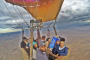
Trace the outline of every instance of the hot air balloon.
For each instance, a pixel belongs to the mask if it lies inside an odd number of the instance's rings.
[[[58,15],[62,6],[64,0],[4,0],[7,2],[11,4],[20,6],[24,8],[24,10],[25,8],[27,12],[28,11],[32,16],[33,17],[35,18],[36,22],[34,22],[32,19],[30,22],[31,27],[29,28],[31,32],[31,36],[30,47],[30,58],[31,56],[30,60],[32,60],[32,56],[33,46],[32,42],[33,44],[33,34],[34,28],[37,29],[38,43],[39,43],[40,38],[40,34],[39,29],[43,28],[41,27],[41,23],[52,21],[56,20],[54,21],[56,21]],[[26,59],[23,60],[29,59],[25,57],[26,55],[24,54],[27,54],[23,52],[26,52],[24,50],[22,51],[24,55],[22,56]],[[56,36],[57,34],[55,27],[55,23],[53,27],[54,29]],[[23,38],[24,31],[22,28],[22,36]],[[36,25],[35,27],[33,23],[37,23],[36,24]],[[49,28],[48,26],[47,28]]]
[[[7,2],[12,3],[10,4],[21,6],[27,10],[36,20],[41,19],[43,23],[44,22],[51,21],[51,20],[55,20],[57,17],[62,5],[63,1],[64,0],[4,0]]]

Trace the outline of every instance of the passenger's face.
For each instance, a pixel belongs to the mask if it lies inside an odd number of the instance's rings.
[[[61,41],[56,41],[56,44],[59,44],[60,42]]]
[[[60,41],[60,46],[63,47],[64,47],[65,43],[66,42]]]
[[[31,39],[29,37],[28,41],[29,43]]]
[[[27,42],[26,38],[25,40],[24,38],[24,42]]]
[[[51,39],[49,39],[48,41],[50,44],[51,40]]]
[[[44,41],[46,38],[43,38]]]

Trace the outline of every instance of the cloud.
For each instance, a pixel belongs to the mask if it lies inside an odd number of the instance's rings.
[[[83,21],[86,22],[90,22],[90,20],[85,20],[87,21]]]
[[[90,1],[88,0],[64,0],[64,2],[60,13],[58,19],[59,22],[62,22],[62,21],[65,22],[71,22],[75,21],[84,20],[82,21],[90,19],[90,5],[89,7]],[[59,21],[59,20],[60,20],[61,21]]]
[[[0,33],[7,33],[11,32],[22,31],[19,29],[7,28],[4,29],[0,28]]]

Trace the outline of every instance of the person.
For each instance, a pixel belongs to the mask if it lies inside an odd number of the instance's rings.
[[[37,43],[34,41],[33,42],[33,59],[36,59],[36,55]],[[30,47],[30,44],[31,38],[28,39],[27,47],[31,48]],[[34,40],[34,38],[32,39]],[[30,59],[30,58],[29,57],[29,59]]]
[[[51,39],[50,38],[47,38],[45,42],[45,43],[48,49],[49,43],[50,45]]]
[[[53,50],[52,48],[52,53],[56,55],[57,53],[56,54],[56,49],[59,45],[60,44],[60,40],[57,40],[55,44]]]
[[[27,47],[31,48],[30,47],[30,42],[31,38],[28,39]],[[37,48],[37,45],[35,41],[33,41],[33,44],[34,48]]]
[[[56,50],[60,43],[60,40],[56,40],[56,42],[54,46],[54,47],[49,55],[49,59],[52,59],[50,60],[54,59],[56,59],[52,57],[52,55],[56,55],[57,54]]]
[[[58,47],[57,47],[55,51],[57,52],[56,55],[52,55],[54,54],[51,55],[55,58],[51,60],[58,60],[62,57],[60,56],[66,56],[68,53],[68,49],[65,45],[65,38],[60,38],[60,43]]]
[[[30,48],[26,46],[27,42],[27,38],[25,37],[23,37],[23,39],[21,43],[21,48],[24,48],[25,50],[28,54],[30,57]]]
[[[61,56],[59,55],[66,56],[68,52],[68,49],[65,45],[65,40],[66,39],[62,38],[60,40],[60,45],[57,50],[58,55]]]
[[[48,60],[48,58],[45,51],[46,51],[45,38],[47,37],[43,36],[42,37],[42,38],[39,43],[39,47],[37,48],[36,59],[37,60]]]

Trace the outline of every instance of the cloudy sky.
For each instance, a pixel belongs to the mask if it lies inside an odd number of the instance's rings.
[[[62,27],[62,25],[66,26],[66,25],[70,26],[74,25],[72,26],[82,26],[86,25],[90,26],[90,0],[64,0],[64,2],[60,12],[57,19],[57,23],[56,26],[60,26],[60,23]],[[11,12],[12,12],[13,16],[12,17],[10,13],[4,4],[2,0],[0,0],[0,33],[4,33],[11,32],[20,31],[20,29],[16,23],[17,20],[17,23],[24,27],[28,27],[27,26],[22,19],[24,18],[26,21],[27,22],[29,23],[30,17],[30,16],[27,12],[27,11],[22,8],[18,6],[14,6],[10,4],[5,2],[5,3]],[[16,12],[20,12],[19,11],[23,14],[20,15]],[[19,17],[22,15],[23,15],[23,17]]]

